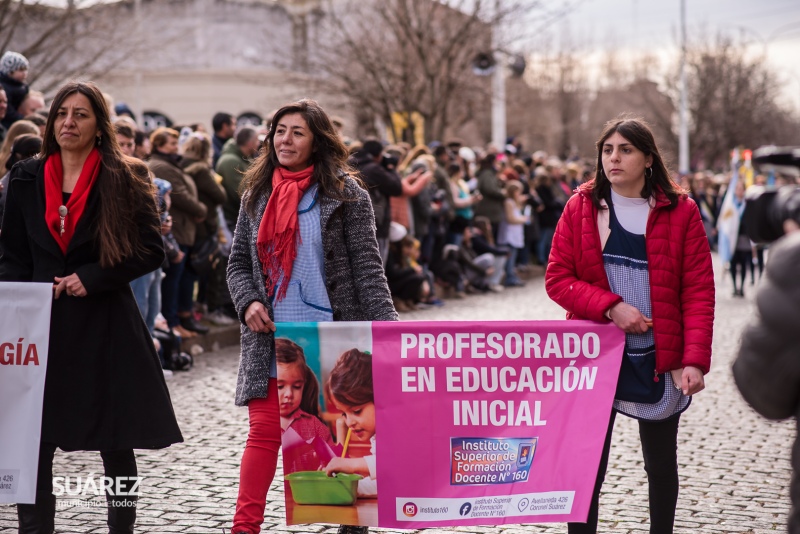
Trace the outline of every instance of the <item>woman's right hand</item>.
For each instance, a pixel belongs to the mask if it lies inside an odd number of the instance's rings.
[[[609,310],[609,318],[621,329],[626,333],[639,334],[647,332],[652,324],[652,320],[646,317],[635,307],[624,302],[620,302]]]
[[[266,333],[275,332],[276,328],[274,323],[270,318],[266,308],[263,304],[257,301],[253,301],[247,308],[244,315],[245,323],[250,330],[257,333]]]

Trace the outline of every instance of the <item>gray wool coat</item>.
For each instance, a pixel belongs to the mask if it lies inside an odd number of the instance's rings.
[[[333,312],[333,321],[396,321],[399,317],[393,305],[375,235],[376,230],[372,206],[368,193],[360,187],[354,179],[346,176],[343,197],[352,201],[341,201],[320,194],[320,213],[326,285]],[[227,269],[228,283],[233,302],[241,322],[241,352],[235,401],[238,406],[245,406],[250,399],[266,397],[270,365],[274,352],[274,334],[252,332],[244,323],[244,312],[251,303],[257,300],[265,305],[271,318],[275,317],[266,292],[266,281],[256,248],[257,234],[268,200],[265,196],[256,205],[256,218],[249,217],[244,208],[240,210]]]

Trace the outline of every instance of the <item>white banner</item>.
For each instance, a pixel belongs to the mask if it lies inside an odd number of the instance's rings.
[[[35,503],[35,497],[39,447],[41,432],[42,408],[48,353],[50,320],[53,291],[52,283],[0,283],[0,503]]]

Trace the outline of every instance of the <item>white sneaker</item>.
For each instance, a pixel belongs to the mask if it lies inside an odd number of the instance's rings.
[[[504,291],[505,287],[499,284],[493,284],[489,286],[489,289],[493,292],[498,293]]]
[[[227,326],[235,324],[236,322],[234,319],[227,315],[223,312],[219,310],[216,310],[204,316],[205,320],[219,326]]]
[[[166,369],[162,369],[164,376],[165,380],[169,380],[173,378],[173,371]]]

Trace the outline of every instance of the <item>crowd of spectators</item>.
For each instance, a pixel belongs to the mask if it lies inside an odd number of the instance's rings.
[[[351,153],[350,164],[370,193],[375,216],[377,237],[395,307],[400,312],[444,304],[444,300],[520,287],[546,265],[555,228],[566,202],[580,184],[592,178],[594,163],[581,160],[565,161],[541,151],[528,152],[518,139],[510,138],[505,146],[473,147],[453,138],[415,146],[405,143],[388,144],[374,138],[354,140],[343,137]],[[212,325],[227,326],[238,322],[226,284],[226,259],[240,208],[240,186],[243,174],[258,153],[270,125],[238,125],[235,116],[221,111],[211,118],[211,132],[201,123],[161,127],[146,133],[125,104],[115,105],[109,95],[119,146],[127,156],[144,160],[149,167],[160,206],[166,260],[160,269],[133,282],[132,288],[147,326],[164,355],[164,369],[184,369],[191,365],[190,357],[179,350],[182,341],[206,333]],[[8,171],[14,163],[39,153],[47,111],[43,94],[27,86],[28,60],[19,54],[7,51],[0,59],[0,167],[5,175],[0,183],[0,221]],[[675,178],[698,204],[712,249],[716,241],[716,225],[722,198],[731,175],[700,172]],[[754,246],[749,254],[742,253],[742,264],[750,267],[753,283],[756,269],[763,270],[763,250]],[[345,121],[335,120],[342,136]],[[757,174],[755,183],[766,182],[766,178]]]

